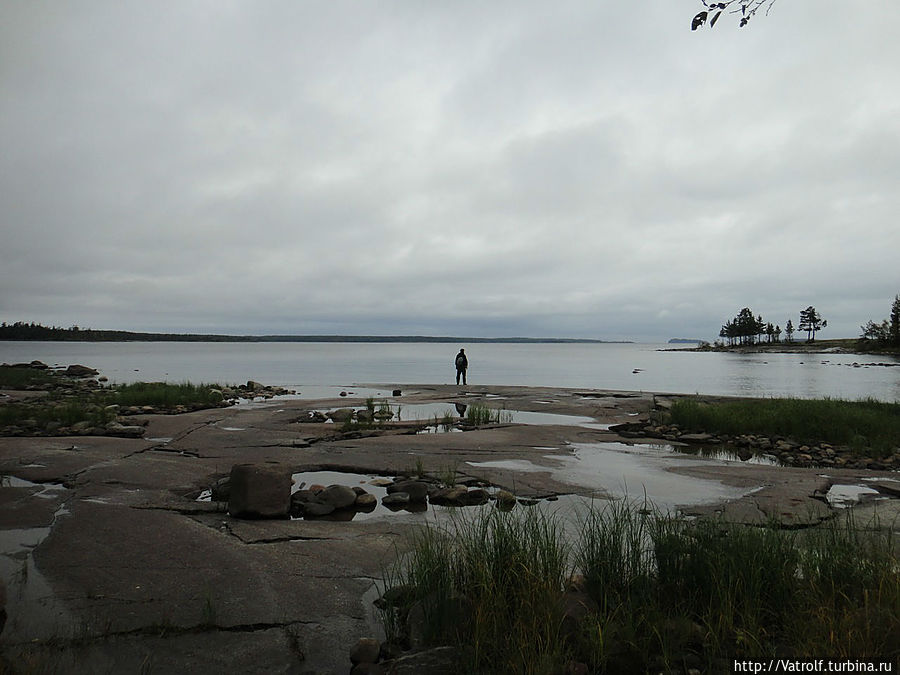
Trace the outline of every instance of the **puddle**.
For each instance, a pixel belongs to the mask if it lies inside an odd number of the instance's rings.
[[[833,484],[825,496],[829,505],[835,508],[848,508],[864,502],[887,499],[888,497],[880,493],[875,489],[860,485]]]
[[[375,508],[369,511],[350,509],[341,509],[325,516],[318,516],[310,518],[315,520],[362,521],[379,518],[403,516],[421,516],[429,510],[439,508],[426,503],[409,504],[399,508],[382,504],[382,500],[387,494],[387,486],[393,482],[393,477],[374,474],[363,474],[329,471],[292,473],[292,493],[316,485],[327,486],[335,484],[351,487],[359,486],[378,500]]]
[[[0,578],[6,586],[6,603],[7,619],[3,633],[4,639],[12,642],[26,640],[45,640],[71,637],[74,630],[74,623],[71,616],[54,594],[46,580],[38,570],[33,561],[33,552],[46,538],[59,518],[69,513],[62,502],[54,512],[49,526],[12,529],[0,529]],[[62,485],[35,483],[12,476],[3,476],[2,485],[19,488],[41,488],[31,497],[62,500],[67,490]]]
[[[572,455],[545,455],[543,459],[552,460],[550,465],[540,465],[527,460],[509,460],[494,462],[468,463],[479,467],[505,469],[527,472],[549,472],[554,480],[616,497],[635,498],[646,498],[662,509],[672,509],[681,506],[720,502],[738,498],[752,491],[748,488],[735,488],[714,480],[701,479],[669,471],[672,467],[691,466],[695,460],[679,459],[670,446],[630,445],[619,443],[592,443],[588,444],[572,444]]]
[[[387,486],[393,483],[394,477],[375,474],[363,474],[334,471],[313,471],[292,474],[292,492],[315,485],[328,486],[334,484],[362,488],[377,499],[376,507],[369,512],[350,509],[343,509],[328,515],[308,518],[312,520],[361,521],[388,518],[392,519],[401,518],[406,522],[437,523],[453,518],[465,518],[474,517],[485,509],[497,507],[493,500],[478,506],[456,506],[434,505],[429,502],[398,507],[385,506],[381,501],[387,494]],[[521,499],[515,508],[530,508],[534,506],[548,513],[559,514],[569,519],[575,528],[580,521],[576,516],[589,510],[594,502],[594,498],[572,495],[561,495],[544,499]],[[528,461],[510,462],[509,468],[526,471],[530,469]],[[211,501],[211,490],[203,490],[196,501]],[[500,488],[493,486],[483,487],[490,494],[496,493]],[[494,466],[496,463],[470,463],[476,466]],[[531,466],[536,470],[547,471],[546,467]],[[609,500],[604,496],[598,498],[604,503]]]
[[[392,389],[350,386],[312,385],[285,385],[285,388],[294,390],[298,393],[275,396],[268,399],[261,397],[252,399],[240,398],[237,405],[243,408],[259,408],[273,406],[285,401],[304,400],[318,400],[344,398],[386,398],[392,396]]]
[[[144,440],[148,440],[146,441],[161,443],[166,444],[172,441],[174,439],[171,437],[156,437],[154,438],[148,438]]]
[[[394,414],[394,420],[403,421],[432,421],[436,419],[441,420],[446,417],[457,418],[465,418],[467,404],[459,404],[443,402],[436,403],[421,403],[413,404],[389,403],[391,410]],[[593,417],[538,412],[511,410],[503,408],[491,408],[492,412],[499,412],[501,419],[505,423],[544,425],[583,426],[597,424]],[[380,401],[375,401],[376,412],[380,405]]]
[[[420,433],[443,433],[459,431],[455,426],[460,420],[464,420],[468,404],[441,402],[405,404],[384,400],[375,400],[374,405],[376,413],[386,405],[394,415],[388,421],[431,423]],[[599,424],[593,417],[527,411],[509,410],[502,408],[492,408],[492,413],[499,414],[501,423],[510,424],[575,426],[608,431],[609,425]],[[326,415],[342,408],[331,408],[320,412]],[[357,412],[367,409],[363,406],[351,406]]]
[[[517,471],[527,473],[548,472],[552,471],[552,467],[537,465],[528,460],[512,459],[514,460],[499,460],[480,462],[466,462],[467,465],[479,468],[488,468]]]
[[[463,433],[463,430],[453,425],[438,424],[436,425],[429,425],[417,431],[416,434],[427,434],[450,433]]]
[[[740,456],[735,452],[721,447],[699,446],[663,446],[671,448],[674,453],[678,454],[682,454],[719,461],[772,466],[783,466],[776,456],[768,454],[755,454],[746,460],[742,460]]]
[[[245,428],[233,427],[220,427],[222,430],[232,432],[238,432],[247,430]]]
[[[38,483],[30,481],[13,476],[3,476],[0,480],[0,485],[9,487],[20,488],[40,488],[39,492],[35,492],[32,496],[45,499],[58,499],[66,489],[62,484],[54,483]],[[0,549],[1,554],[3,549]]]

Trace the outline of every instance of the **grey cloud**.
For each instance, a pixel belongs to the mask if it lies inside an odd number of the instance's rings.
[[[252,332],[424,332],[664,338],[673,334],[711,337],[744,304],[781,324],[811,303],[829,318],[829,335],[854,336],[860,323],[883,316],[900,285],[893,252],[900,249],[896,220],[900,146],[900,61],[890,28],[900,16],[893,6],[862,14],[841,5],[811,15],[796,3],[782,3],[748,30],[724,25],[692,34],[686,24],[691,7],[659,0],[636,7],[571,1],[561,3],[271,2],[112,3],[98,0],[74,5],[7,4],[0,11],[0,196],[3,236],[0,264],[0,319],[118,328]]]

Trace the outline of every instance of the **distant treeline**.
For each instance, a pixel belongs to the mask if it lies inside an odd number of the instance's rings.
[[[546,338],[528,338],[524,337],[494,338],[440,336],[360,336],[338,335],[269,335],[259,336],[237,335],[154,333],[108,330],[98,330],[73,326],[69,328],[49,327],[34,323],[17,322],[12,324],[4,322],[0,326],[0,340],[33,341],[62,341],[109,342],[145,341],[160,342],[353,342],[408,343],[604,343],[608,341],[593,339]]]

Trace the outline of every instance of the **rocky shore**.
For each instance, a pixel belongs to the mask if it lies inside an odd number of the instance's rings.
[[[0,638],[1,667],[11,672],[276,672],[305,673],[448,672],[452,652],[385,645],[376,602],[387,603],[384,570],[409,548],[409,534],[424,523],[438,523],[455,509],[520,508],[618,498],[556,469],[580,447],[607,443],[642,476],[648,443],[693,444],[729,443],[740,449],[787,454],[811,465],[764,465],[655,451],[653,469],[699,486],[722,485],[737,496],[699,503],[686,493],[678,507],[683,513],[749,523],[780,522],[791,528],[814,527],[843,513],[826,498],[831,485],[855,485],[882,500],[853,506],[857,518],[878,527],[897,527],[897,518],[872,519],[873,514],[900,513],[889,492],[898,475],[887,468],[841,462],[841,448],[778,447],[779,439],[720,439],[692,437],[659,421],[664,397],[646,393],[548,388],[406,385],[383,385],[384,400],[405,406],[478,403],[515,410],[592,419],[593,423],[492,424],[424,433],[427,422],[385,420],[354,429],[328,415],[349,408],[358,426],[367,401],[350,397],[322,401],[274,395],[268,403],[223,405],[197,410],[117,410],[117,423],[141,429],[132,436],[112,436],[104,429],[53,435],[27,432],[0,437],[0,538],[6,548],[0,558],[7,617]],[[4,391],[5,401],[27,401],[40,394],[35,391]],[[265,387],[241,390],[264,402]],[[60,386],[94,389],[89,380]]]

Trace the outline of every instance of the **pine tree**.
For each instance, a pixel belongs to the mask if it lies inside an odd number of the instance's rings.
[[[827,326],[827,320],[823,320],[821,316],[812,305],[800,312],[800,318],[799,329],[807,331],[808,335],[808,342],[814,341],[816,332]]]

